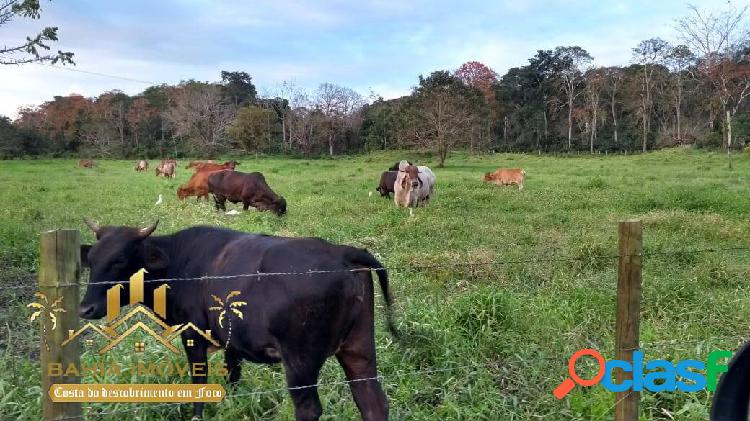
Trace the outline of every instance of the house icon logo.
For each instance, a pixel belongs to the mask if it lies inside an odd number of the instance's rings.
[[[68,329],[68,337],[61,345],[66,345],[85,332],[91,331],[106,339],[107,344],[98,351],[99,354],[104,354],[117,346],[132,334],[138,331],[144,332],[173,353],[179,354],[179,350],[172,344],[173,340],[180,336],[185,331],[192,330],[214,346],[220,347],[219,343],[211,336],[211,330],[202,330],[191,322],[183,324],[171,326],[165,323],[167,307],[166,297],[169,286],[164,283],[153,291],[153,311],[144,305],[144,279],[145,269],[141,269],[129,278],[129,303],[131,308],[127,313],[121,314],[121,291],[125,287],[121,284],[117,284],[107,290],[107,302],[106,323],[98,325],[89,322],[76,331]],[[145,348],[145,342],[135,342],[135,352],[143,352]],[[188,346],[192,345],[188,340]]]

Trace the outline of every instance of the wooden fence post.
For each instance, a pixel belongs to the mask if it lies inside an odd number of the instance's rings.
[[[80,376],[50,376],[48,369],[50,363],[60,363],[64,369],[71,363],[80,368],[80,354],[79,341],[75,340],[63,347],[62,343],[68,336],[69,330],[77,330],[79,321],[78,311],[79,303],[80,249],[80,235],[78,230],[56,230],[42,233],[40,239],[40,254],[38,278],[40,292],[46,296],[46,308],[41,316],[41,351],[40,355],[41,365],[43,420],[55,420],[59,418],[82,416],[81,403],[52,403],[49,394],[50,386],[57,383],[80,383]],[[64,308],[65,312],[54,312],[57,322],[54,330],[49,318],[52,304],[61,297],[62,301],[55,307]]]
[[[640,308],[642,293],[642,231],[641,220],[627,220],[619,223],[619,261],[617,295],[616,334],[616,359],[632,362],[633,358],[633,353],[639,346],[639,332]],[[637,421],[639,416],[639,409],[640,393],[632,391],[616,393],[615,421]],[[632,372],[627,372],[617,369],[615,373],[617,384],[633,378]]]

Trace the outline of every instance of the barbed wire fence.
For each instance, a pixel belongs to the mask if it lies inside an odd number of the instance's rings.
[[[658,250],[629,255],[615,254],[576,256],[555,255],[518,259],[430,264],[399,264],[387,265],[383,268],[358,268],[331,270],[312,270],[301,272],[244,273],[240,274],[179,278],[145,279],[144,283],[161,282],[206,282],[233,279],[257,280],[275,276],[292,277],[376,271],[385,270],[391,272],[420,272],[436,270],[474,270],[484,267],[492,267],[508,265],[525,265],[547,263],[566,263],[621,259],[625,257],[653,258],[674,257],[710,253],[750,252],[750,248],[741,246],[677,250]],[[310,388],[323,388],[348,386],[352,383],[379,380],[392,380],[408,376],[429,376],[441,373],[450,373],[463,370],[472,370],[461,375],[476,375],[480,370],[497,366],[498,362],[491,362],[431,368],[389,373],[366,378],[326,382],[290,388],[284,387],[247,392],[229,393],[226,399],[284,393],[290,390]],[[717,337],[640,342],[638,348],[629,348],[625,350],[639,349],[648,351],[681,346],[699,346],[703,344],[711,344],[732,342],[738,345],[749,338],[743,337],[726,337]],[[95,406],[86,407],[92,416],[103,416],[156,410],[160,408],[184,405],[186,403],[167,403],[136,406],[131,408],[108,410],[103,410]],[[20,297],[28,297],[39,287],[31,273],[24,281],[0,285],[0,292]],[[567,361],[567,355],[560,356],[535,356],[530,359],[536,360],[560,361],[561,369]],[[96,282],[97,285],[113,285],[123,283],[122,281]],[[84,286],[87,284],[60,283],[58,287]],[[613,407],[621,401],[630,397],[630,393],[618,398]],[[0,307],[10,304],[19,305],[17,301],[0,302]],[[87,414],[77,416],[58,419],[85,419]],[[517,358],[522,364],[527,359]],[[551,382],[560,380],[556,376]]]

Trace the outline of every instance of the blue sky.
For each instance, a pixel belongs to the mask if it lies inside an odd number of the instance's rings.
[[[366,96],[371,91],[390,99],[408,93],[419,75],[440,69],[454,69],[468,60],[480,60],[502,75],[511,67],[523,65],[538,49],[550,49],[560,45],[579,45],[588,50],[600,65],[627,64],[632,48],[641,40],[657,36],[675,42],[674,20],[687,13],[687,2],[671,0],[628,1],[562,0],[428,1],[416,0],[328,1],[296,0],[228,1],[185,0],[181,1],[140,1],[55,0],[43,3],[43,18],[38,21],[18,20],[0,29],[0,44],[9,44],[46,25],[59,26],[60,40],[54,47],[75,52],[76,69],[159,83],[176,83],[183,79],[217,80],[221,70],[242,70],[248,72],[261,93],[271,94],[285,79],[311,91],[322,81],[348,86]],[[132,95],[141,91],[148,85],[31,64],[0,67],[0,114],[14,116],[19,106],[39,103],[56,95],[78,93],[91,97],[107,90],[120,89]],[[693,1],[697,6],[711,8],[727,4],[726,0]],[[741,7],[750,0],[732,2]]]

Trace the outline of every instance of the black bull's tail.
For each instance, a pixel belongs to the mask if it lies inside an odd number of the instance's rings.
[[[360,249],[351,247],[347,247],[345,258],[352,263],[370,268],[376,271],[385,302],[386,322],[387,328],[394,338],[398,338],[399,334],[394,323],[392,314],[391,305],[393,300],[389,288],[387,271],[380,262],[365,249]]]

